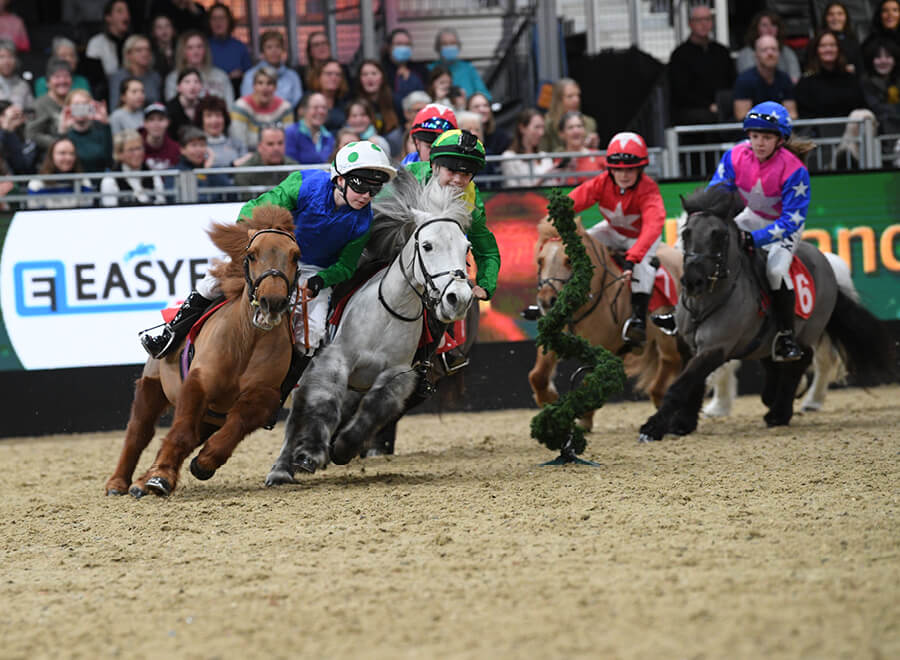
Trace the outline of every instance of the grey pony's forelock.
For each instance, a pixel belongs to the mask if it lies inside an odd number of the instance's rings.
[[[408,170],[401,170],[392,182],[386,185],[382,191],[372,202],[373,216],[369,239],[363,258],[366,263],[391,259],[398,254],[418,226],[429,220],[437,218],[447,218],[457,221],[466,232],[471,222],[470,208],[459,190],[446,186],[440,186],[435,175],[423,186]]]

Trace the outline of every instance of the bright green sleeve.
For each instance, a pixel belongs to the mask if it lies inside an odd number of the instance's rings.
[[[319,272],[318,274],[322,279],[326,287],[329,287],[342,282],[350,278],[355,272],[360,257],[369,239],[370,232],[368,231],[358,238],[347,243],[341,251],[338,259],[335,263]]]
[[[475,187],[475,201],[472,213],[472,223],[468,231],[467,235],[472,246],[472,251],[477,267],[477,284],[486,290],[489,299],[493,296],[497,284],[501,261],[499,251],[495,237],[487,226],[485,207],[479,191]]]
[[[239,213],[238,222],[244,219],[249,219],[252,215],[253,209],[259,206],[269,204],[277,205],[290,211],[296,210],[298,196],[302,181],[302,171],[292,173],[274,188],[245,203]]]

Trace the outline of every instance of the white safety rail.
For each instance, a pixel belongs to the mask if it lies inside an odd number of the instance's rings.
[[[881,167],[881,149],[876,138],[876,125],[872,119],[858,119],[851,120],[846,117],[797,120],[793,122],[794,132],[799,135],[811,135],[817,146],[807,157],[807,163],[812,171],[825,171],[837,169],[876,169]],[[665,130],[665,146],[668,162],[664,170],[666,177],[709,177],[724,152],[742,138],[742,125],[738,123],[723,123],[671,127]],[[855,155],[850,150],[838,151],[842,141],[841,132],[849,124],[858,124],[857,137],[852,140]],[[704,142],[697,141],[710,134],[721,136],[720,140]],[[820,130],[824,136],[814,136]]]

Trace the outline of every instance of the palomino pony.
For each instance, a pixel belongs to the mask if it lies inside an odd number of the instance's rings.
[[[660,440],[666,433],[684,435],[695,431],[705,388],[705,378],[727,360],[736,358],[761,359],[765,373],[762,400],[769,409],[764,419],[768,426],[787,425],[792,417],[794,396],[799,382],[811,361],[814,347],[826,331],[844,353],[849,371],[867,380],[892,376],[894,347],[882,323],[838,288],[834,272],[827,259],[812,245],[800,241],[796,253],[808,270],[814,284],[815,301],[807,319],[795,318],[796,339],[804,349],[803,359],[792,362],[774,362],[771,358],[771,348],[776,329],[769,313],[762,311],[763,284],[766,280],[763,261],[741,249],[734,214],[740,208],[739,201],[721,186],[695,192],[682,202],[689,215],[682,236],[685,253],[683,288],[675,313],[679,335],[693,356],[667,392],[659,409],[640,429],[640,441]]]
[[[306,371],[294,395],[282,449],[265,481],[268,486],[292,482],[296,468],[311,473],[330,462],[343,465],[359,454],[363,444],[383,426],[400,415],[427,371],[427,359],[412,365],[423,330],[424,314],[432,315],[441,323],[449,323],[464,318],[474,297],[466,275],[466,257],[470,246],[465,234],[470,221],[470,210],[456,191],[438,186],[436,176],[424,188],[410,173],[403,171],[381,194],[374,209],[376,214],[365,258],[375,261],[391,258],[389,265],[359,287],[346,304],[333,340],[318,353]]]
[[[588,340],[593,345],[599,345],[616,354],[629,350],[622,337],[622,326],[631,313],[630,286],[623,278],[621,269],[606,246],[586,233],[578,222],[578,231],[594,267],[591,285],[591,298],[582,308],[576,311],[570,325],[574,332]],[[637,387],[648,395],[658,407],[667,388],[681,370],[682,361],[675,337],[666,335],[648,318],[646,344],[641,355],[626,354],[626,371],[629,376],[638,376]],[[565,283],[572,277],[572,270],[563,245],[556,230],[548,220],[542,220],[538,227],[539,236],[536,252],[538,275],[538,306],[543,314],[550,310]],[[555,353],[538,349],[535,365],[529,373],[529,380],[536,403],[540,406],[557,400],[558,394],[553,381],[558,359]],[[678,251],[662,243],[656,255],[671,274],[677,289],[682,273],[682,256]],[[578,422],[587,431],[592,427],[593,411]]]
[[[119,464],[105,486],[107,494],[131,494],[140,498],[148,492],[167,497],[176,487],[182,463],[197,446],[204,445],[189,467],[196,479],[207,480],[226,462],[242,438],[273,419],[281,404],[280,387],[288,372],[293,349],[291,323],[281,321],[290,317],[290,298],[296,289],[300,255],[290,212],[277,206],[264,206],[254,209],[252,220],[234,224],[214,223],[209,232],[212,242],[230,257],[230,261],[216,264],[211,270],[219,279],[227,301],[204,323],[193,344],[195,353],[187,375],[182,383],[182,349],[177,350],[161,360],[149,359],[137,384]],[[148,472],[132,483],[132,476],[140,455],[152,438],[157,420],[170,404],[175,404],[174,422]]]

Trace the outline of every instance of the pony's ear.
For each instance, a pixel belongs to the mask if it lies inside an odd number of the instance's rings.
[[[685,198],[683,194],[679,193],[679,198],[681,201],[682,206],[686,211],[686,202]]]
[[[248,238],[248,242],[252,239],[255,233],[255,231],[252,227],[247,230]]]

